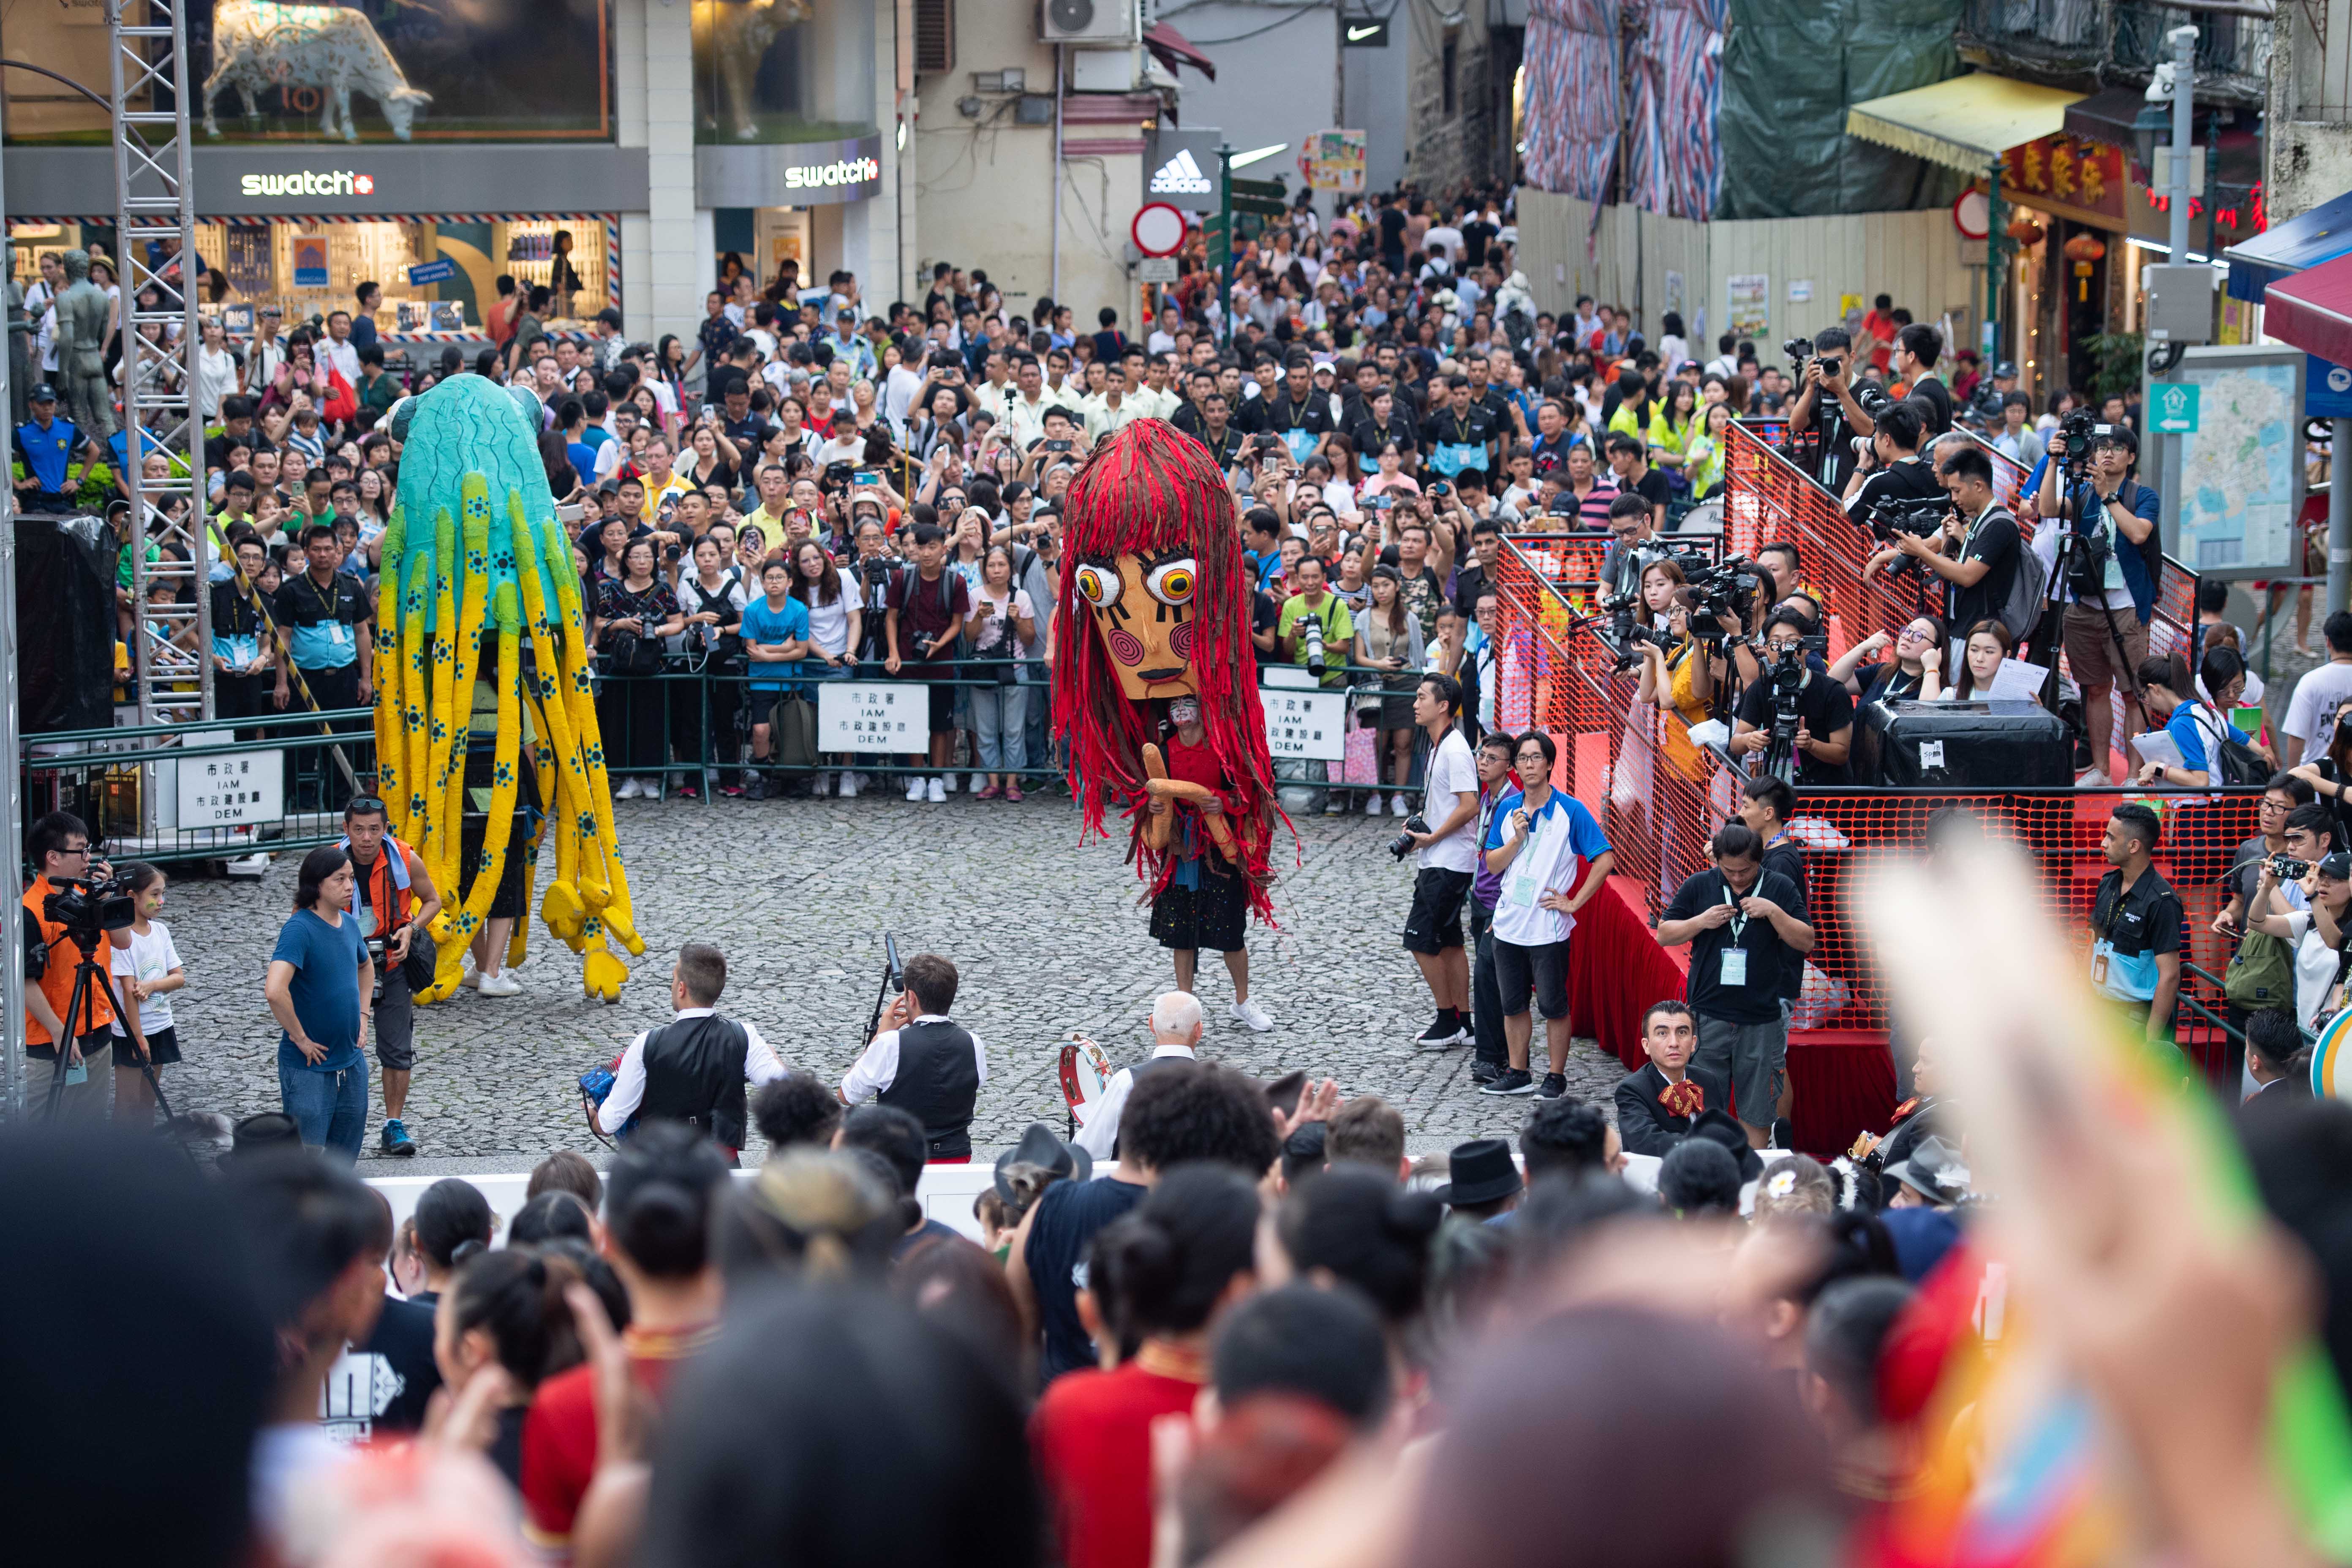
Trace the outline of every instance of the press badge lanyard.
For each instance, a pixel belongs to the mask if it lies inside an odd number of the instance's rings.
[[[1730,932],[1730,943],[1721,952],[1720,983],[1727,987],[1744,987],[1748,983],[1748,953],[1740,944],[1749,918],[1738,911],[1738,901],[1727,881],[1723,892],[1723,901],[1734,910],[1727,926]]]

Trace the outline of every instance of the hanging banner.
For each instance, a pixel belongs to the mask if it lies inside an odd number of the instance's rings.
[[[1359,194],[1367,188],[1368,135],[1361,130],[1326,130],[1308,136],[1299,163],[1310,189]]]

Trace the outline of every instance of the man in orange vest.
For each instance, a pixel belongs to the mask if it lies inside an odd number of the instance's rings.
[[[381,1134],[381,1150],[390,1156],[414,1156],[417,1149],[402,1119],[414,1063],[413,994],[402,966],[417,942],[432,952],[429,924],[442,909],[438,894],[418,853],[388,833],[386,809],[382,799],[362,795],[346,804],[343,815],[345,836],[341,846],[352,857],[355,877],[353,913],[373,909],[374,919],[362,921],[362,930],[374,952],[381,995],[374,1004],[373,1023],[386,1120]]]
[[[111,1042],[110,1026],[116,1015],[108,957],[100,951],[87,950],[68,936],[67,925],[47,919],[46,903],[63,879],[105,879],[111,867],[92,856],[89,830],[78,816],[63,811],[47,814],[34,823],[27,835],[26,852],[41,871],[22,896],[28,931],[37,928],[40,957],[37,982],[27,953],[26,1038],[27,1058],[47,1065],[47,1075],[35,1075],[27,1086],[28,1104],[36,1097],[45,1103],[55,1079],[62,1076],[67,1083],[58,1102],[58,1114],[89,1119],[106,1115]],[[77,965],[87,958],[100,967],[78,1010],[72,997]],[[128,948],[128,929],[107,931],[101,947]],[[68,1026],[62,1017],[70,1009],[79,1013]]]

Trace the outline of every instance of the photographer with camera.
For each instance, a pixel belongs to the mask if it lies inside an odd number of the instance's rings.
[[[680,948],[671,978],[672,1022],[637,1034],[622,1055],[606,1097],[591,1113],[597,1130],[615,1138],[624,1136],[636,1117],[687,1122],[712,1140],[735,1163],[747,1137],[747,1085],[759,1086],[785,1077],[786,1066],[752,1025],[720,1016],[716,1008],[728,976],[724,953],[710,944],[690,942]]]
[[[1843,682],[1833,678],[1817,655],[1822,641],[1802,615],[1784,606],[1772,612],[1766,622],[1764,671],[1741,693],[1730,750],[1734,755],[1759,759],[1748,763],[1751,772],[1760,767],[1801,786],[1828,786],[1846,783],[1854,705]]]
[[[373,1005],[385,1119],[380,1147],[386,1155],[413,1156],[417,1148],[404,1126],[404,1115],[414,1063],[414,989],[408,973],[413,949],[429,977],[435,955],[429,926],[443,906],[422,856],[388,832],[386,808],[383,800],[362,795],[346,805],[343,814],[344,837],[339,845],[352,858],[354,912],[375,964],[376,984]],[[520,990],[519,984],[495,973],[478,977],[477,989],[499,985],[491,994],[508,994]]]
[[[1507,1070],[1481,1091],[1504,1096],[1534,1093],[1554,1100],[1566,1094],[1565,1067],[1572,1029],[1567,989],[1569,946],[1578,910],[1601,888],[1615,864],[1613,852],[1598,823],[1582,803],[1550,784],[1558,750],[1550,735],[1533,728],[1517,739],[1516,756],[1522,797],[1489,822],[1484,853],[1487,870],[1502,879],[1493,917],[1494,964],[1509,1059]],[[1549,1070],[1538,1089],[1529,1071],[1532,1034],[1531,999],[1544,1015]]]
[[[1601,591],[1610,608],[1638,602],[1643,575],[1651,563],[1671,556],[1671,548],[1657,538],[1655,531],[1656,510],[1648,499],[1637,494],[1620,494],[1609,503],[1606,521],[1612,541],[1604,550],[1600,569]]]
[[[2075,410],[2051,437],[2037,503],[2042,521],[2033,543],[2058,580],[2055,595],[2064,605],[2062,637],[2068,667],[2082,693],[2093,765],[2078,784],[2105,785],[2113,731],[2108,695],[2118,680],[2125,686],[2126,736],[2141,726],[2134,673],[2147,657],[2147,629],[2162,563],[2158,531],[2161,498],[2134,478],[2138,443],[2127,426],[2096,425],[2087,410]]]
[[[1355,635],[1354,620],[1345,603],[1329,591],[1324,563],[1315,557],[1302,555],[1291,570],[1291,595],[1280,606],[1276,626],[1277,642],[1284,660],[1307,668],[1326,689],[1344,688],[1349,682],[1347,667]]]
[[[1922,409],[1906,402],[1892,405],[1876,422],[1867,456],[1859,461],[1843,494],[1847,514],[1858,524],[1869,528],[1873,516],[1891,510],[1901,510],[1923,501],[1941,501],[1945,493],[1931,465],[1920,456],[1927,437]]]
[[[2343,982],[2348,962],[2347,936],[2352,934],[2352,856],[2333,851],[2310,863],[2284,855],[2262,862],[2246,916],[2247,931],[2280,939],[2293,947],[2295,1017],[2304,1027],[2316,1029],[2328,1015],[2330,1002]],[[2297,908],[2281,897],[2282,878],[2289,884],[2301,881],[2304,897]]]
[[[904,989],[883,1012],[877,1030],[836,1091],[845,1104],[856,1105],[871,1100],[908,1112],[923,1124],[929,1163],[968,1163],[971,1150],[969,1130],[979,1088],[989,1077],[982,1042],[948,1017],[960,984],[956,967],[942,956],[920,952],[905,961]]]
[[[119,929],[105,929],[103,901],[123,898],[110,864],[93,855],[87,827],[70,812],[50,812],[34,822],[26,835],[26,855],[41,870],[22,896],[26,935],[26,1049],[28,1059],[47,1064],[47,1075],[29,1075],[26,1100],[55,1098],[57,1115],[92,1120],[105,1115],[111,1026],[119,1013],[110,978],[111,951],[130,948],[131,910],[122,909]],[[97,965],[77,1010],[73,996],[77,968],[85,963]]]
[[[1796,338],[1782,345],[1793,362],[1802,364],[1798,399],[1789,413],[1788,436],[1791,447],[1802,454],[1810,447],[1810,458],[1799,463],[1833,493],[1843,493],[1855,460],[1848,437],[1852,434],[1873,434],[1875,421],[1857,399],[1852,382],[1851,336],[1843,327],[1832,326],[1817,334],[1810,345]]]
[[[1416,1038],[1418,1046],[1439,1047],[1458,1043],[1473,1029],[1469,974],[1463,929],[1463,908],[1477,869],[1479,847],[1475,828],[1481,796],[1477,763],[1458,725],[1463,689],[1453,678],[1434,673],[1423,676],[1414,689],[1412,717],[1430,742],[1422,809],[1405,821],[1403,831],[1389,847],[1399,858],[1408,847],[1414,851],[1416,872],[1412,903],[1402,936],[1403,946],[1412,952],[1436,1005],[1436,1020]]]

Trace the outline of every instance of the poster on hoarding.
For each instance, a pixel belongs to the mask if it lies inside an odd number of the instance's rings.
[[[1728,277],[1727,330],[1738,337],[1762,341],[1769,335],[1769,276],[1765,274],[1735,274]]]
[[[1310,134],[1301,156],[1302,170],[1310,189],[1359,194],[1367,188],[1368,134],[1361,130],[1328,130]]]
[[[188,0],[184,8],[187,35],[195,146],[276,142],[584,141],[612,139],[613,37],[608,0],[478,0],[343,5],[277,4],[269,0]],[[89,0],[0,0],[0,24],[13,58],[35,60],[83,82],[106,83],[110,68],[107,8]],[[6,132],[10,143],[103,144],[110,132],[107,110],[68,90],[31,93],[11,82]],[[168,22],[165,12],[128,0],[126,21]]]

